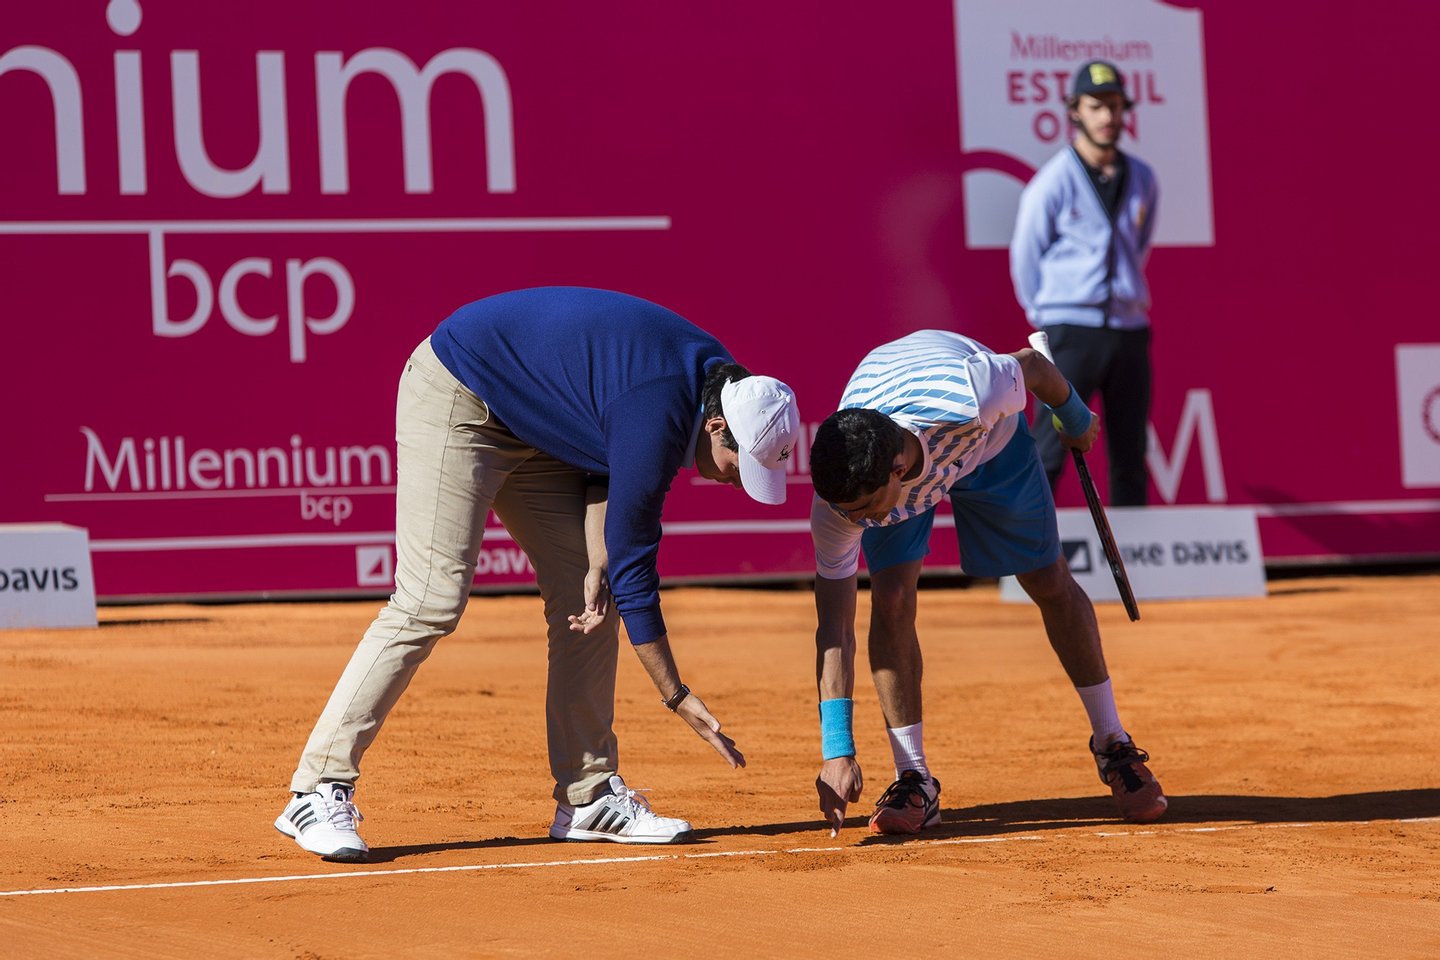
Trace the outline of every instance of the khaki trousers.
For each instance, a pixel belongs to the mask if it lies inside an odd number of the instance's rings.
[[[466,606],[488,513],[492,508],[535,568],[548,630],[548,680],[546,710],[549,754],[557,801],[583,805],[605,790],[618,762],[613,722],[618,640],[618,616],[587,637],[569,630],[567,617],[583,610],[583,582],[588,566],[584,537],[584,473],[524,444],[492,417],[486,404],[451,375],[437,359],[427,338],[407,361],[399,385],[397,405],[397,559],[395,592],[359,643],[310,736],[290,786],[294,792],[310,792],[321,782],[355,783],[362,756],[438,639],[454,631]]]

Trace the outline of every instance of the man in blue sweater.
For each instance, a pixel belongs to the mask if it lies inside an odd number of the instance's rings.
[[[713,337],[665,308],[625,294],[584,288],[537,288],[492,296],[461,307],[415,350],[402,371],[397,406],[397,560],[395,592],[359,644],[312,732],[290,786],[294,796],[274,825],[304,849],[331,861],[361,862],[369,850],[357,833],[353,792],[363,754],[436,641],[455,630],[469,596],[487,514],[492,508],[534,566],[548,626],[549,662],[546,716],[556,812],[549,834],[556,839],[668,844],[688,839],[692,828],[683,820],[660,817],[619,777],[613,720],[618,638],[616,617],[595,616],[604,579],[633,646],[666,707],[678,714],[734,768],[746,761],[701,700],[681,682],[661,614],[656,566],[664,498],[680,469],[692,467],[704,478],[742,488],[761,503],[783,503],[786,468],[799,433],[794,393],[777,379],[752,375]],[[603,515],[603,546],[586,542],[586,526]]]
[[[1110,502],[1117,506],[1144,506],[1147,492],[1145,456],[1151,392],[1149,290],[1142,270],[1151,246],[1158,193],[1155,175],[1148,165],[1118,149],[1126,111],[1133,107],[1115,66],[1094,60],[1079,68],[1067,104],[1075,134],[1073,143],[1045,164],[1023,190],[1010,250],[1011,273],[1016,295],[1032,325],[1047,332],[1055,363],[1086,404],[1097,389],[1102,396],[1106,427]],[[1041,410],[1033,426],[1036,444],[1053,490],[1067,458],[1046,411]]]

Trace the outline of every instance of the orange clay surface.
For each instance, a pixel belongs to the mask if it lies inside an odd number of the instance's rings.
[[[857,740],[867,779],[864,800],[835,841],[821,827],[812,784],[819,765],[810,594],[804,590],[672,589],[663,601],[682,674],[748,754],[749,768],[733,772],[661,705],[634,656],[623,646],[617,707],[622,773],[664,813],[692,820],[698,842],[677,848],[555,843],[545,837],[552,809],[543,726],[544,646],[535,596],[475,597],[457,634],[439,643],[368,755],[357,798],[374,859],[366,866],[323,864],[272,829],[302,742],[377,602],[101,608],[99,630],[0,632],[0,955],[9,958],[771,957],[1422,958],[1440,957],[1440,574],[1279,578],[1266,599],[1146,604],[1136,625],[1115,605],[1099,611],[1121,713],[1172,798],[1168,818],[1147,828],[1117,822],[1085,748],[1089,728],[1029,606],[1003,604],[993,583],[921,591],[927,751],[943,785],[944,825],[906,842],[866,836],[865,816],[892,775],[883,722],[866,672],[856,691]]]

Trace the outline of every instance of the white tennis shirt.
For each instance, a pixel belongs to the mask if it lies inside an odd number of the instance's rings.
[[[884,413],[919,439],[924,463],[917,477],[903,485],[897,506],[884,520],[852,522],[839,510],[816,496],[812,504],[811,525],[818,574],[826,579],[845,579],[857,573],[863,527],[894,525],[934,508],[959,480],[999,453],[1012,437],[1029,400],[1020,366],[1014,357],[997,355],[976,341],[948,331],[922,330],[876,348],[862,360],[843,393],[839,409],[866,408]]]

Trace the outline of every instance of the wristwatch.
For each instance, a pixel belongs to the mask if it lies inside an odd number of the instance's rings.
[[[686,685],[682,683],[674,694],[670,698],[662,700],[663,705],[668,709],[673,712],[677,711],[678,707],[690,693],[690,689]]]

